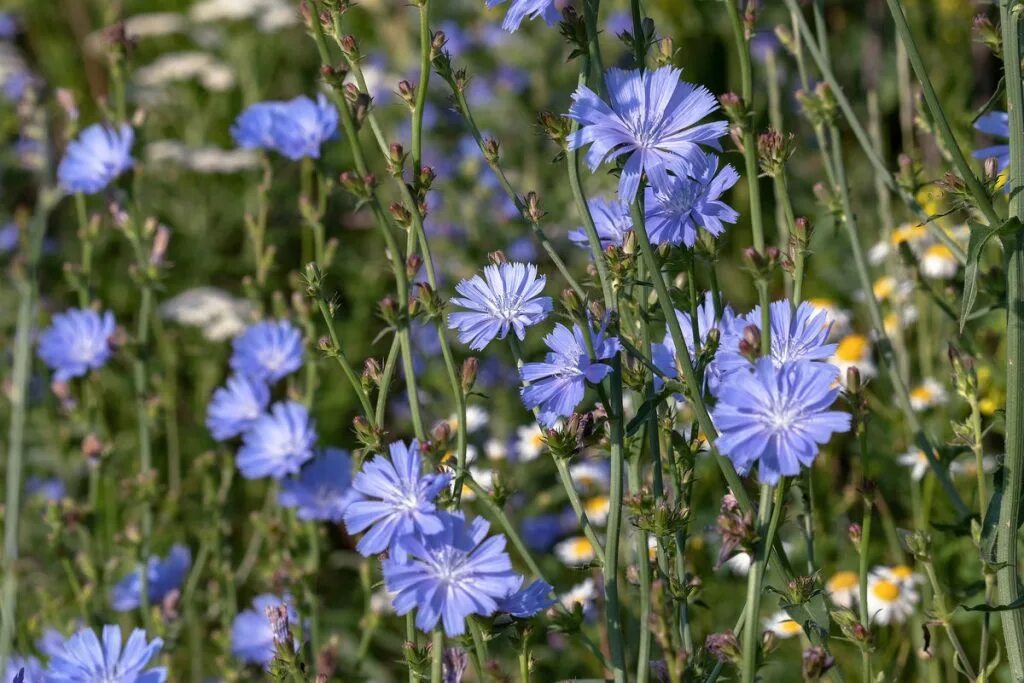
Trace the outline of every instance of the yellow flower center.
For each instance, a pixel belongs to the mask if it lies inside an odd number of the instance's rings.
[[[896,290],[896,279],[890,276],[883,276],[874,282],[873,287],[873,292],[876,298],[883,300],[890,298]]]
[[[777,628],[784,633],[789,634],[801,633],[802,629],[799,623],[790,619],[789,620],[785,620],[778,623]]]
[[[588,516],[603,516],[609,509],[609,499],[604,496],[597,496],[586,501],[585,508]]]
[[[534,448],[539,448],[543,446],[544,442],[544,436],[542,432],[538,431],[530,436],[529,440],[529,444]]]
[[[839,343],[836,352],[836,357],[841,360],[847,362],[853,362],[861,360],[866,356],[869,348],[869,342],[865,336],[857,334],[852,334],[843,338]]]
[[[894,246],[898,246],[901,242],[912,242],[920,240],[927,236],[927,231],[923,226],[908,224],[902,224],[893,231],[891,235],[891,241]]]
[[[857,573],[852,571],[844,570],[837,573],[830,578],[828,582],[828,588],[833,591],[845,591],[857,587],[859,583],[859,577]]]
[[[875,582],[872,588],[872,593],[879,599],[885,602],[892,602],[899,598],[900,592],[899,586],[894,582],[882,579]]]
[[[933,394],[931,388],[925,385],[921,385],[911,390],[911,398],[924,402],[933,399]]]
[[[931,246],[925,251],[924,256],[926,258],[940,259],[952,262],[954,259],[952,252],[945,244],[936,244]]]
[[[912,568],[906,565],[898,565],[890,569],[890,573],[899,580],[905,580],[909,579],[913,576],[913,572]],[[922,451],[920,456],[924,457],[924,453]]]
[[[571,542],[570,549],[573,554],[580,557],[589,555],[593,553],[593,547],[590,542],[590,541],[583,537],[580,537],[575,539]]]

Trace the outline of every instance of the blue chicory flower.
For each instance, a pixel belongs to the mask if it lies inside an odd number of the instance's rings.
[[[20,674],[22,683],[42,683],[45,679],[45,674],[44,667],[36,657],[13,654],[7,659],[6,670],[4,676],[5,683],[9,683],[13,681],[17,681]]]
[[[600,198],[588,199],[588,208],[593,219],[602,250],[611,246],[622,247],[626,234],[633,228],[629,205],[616,200],[607,200]],[[574,244],[589,250],[590,244],[586,231],[582,226],[569,232],[569,238]]]
[[[122,125],[117,129],[101,124],[93,124],[82,131],[76,140],[70,142],[57,169],[57,176],[61,187],[68,192],[94,194],[104,189],[116,178],[132,166],[131,148],[134,141],[134,131],[129,125]]]
[[[299,616],[292,604],[291,597],[287,595],[282,598],[272,594],[262,594],[254,598],[251,608],[239,612],[235,617],[232,625],[231,642],[231,651],[235,657],[246,663],[255,664],[265,667],[269,666],[275,656],[274,632],[266,613],[267,609],[283,605],[287,607],[289,620],[293,624],[299,622]]]
[[[591,333],[595,358],[591,361],[582,331],[577,323],[572,330],[559,323],[544,340],[551,352],[546,354],[544,362],[523,364],[519,371],[524,385],[521,390],[521,396],[524,404],[528,409],[539,408],[538,422],[551,427],[559,417],[569,417],[584,397],[586,382],[599,383],[611,372],[612,367],[599,361],[611,359],[622,349],[618,338],[605,336],[603,329]]]
[[[265,149],[277,152],[289,159],[295,161],[305,158],[319,158],[323,142],[333,138],[337,132],[338,118],[337,110],[321,92],[315,101],[304,95],[285,101],[270,101],[257,103],[249,106],[237,117],[231,129],[232,136],[240,147],[250,149]]]
[[[993,111],[980,116],[974,123],[974,128],[987,135],[1005,140],[1009,139],[1009,120],[1007,112]],[[998,163],[998,170],[1001,172],[1008,168],[1010,161],[1010,149],[1008,144],[1000,144],[979,149],[973,152],[972,156],[976,159],[982,160],[995,157]]]
[[[499,601],[497,612],[507,613],[516,618],[523,619],[531,618],[554,604],[555,600],[549,597],[554,588],[543,580],[536,580],[530,585],[511,594]]]
[[[112,353],[110,339],[115,332],[116,323],[113,315],[110,311],[100,314],[90,309],[73,309],[54,315],[50,326],[40,334],[38,355],[54,372],[54,381],[65,382],[73,378],[82,376],[105,365]]]
[[[300,368],[303,362],[303,345],[300,331],[288,321],[271,321],[259,322],[249,327],[233,341],[233,351],[230,361],[230,367],[236,372],[254,379],[264,381],[272,384]]]
[[[414,439],[408,447],[400,440],[389,445],[390,458],[378,455],[364,464],[363,469],[355,477],[352,484],[353,497],[344,514],[344,520],[350,535],[367,531],[357,544],[357,551],[366,556],[378,554],[390,549],[392,557],[404,561],[405,552],[399,540],[407,536],[417,534],[429,535],[439,533],[444,527],[434,501],[440,491],[446,488],[451,478],[451,473],[423,474],[419,443]]]
[[[314,422],[305,406],[292,400],[273,404],[269,413],[257,419],[243,437],[243,444],[236,457],[236,463],[243,477],[249,479],[269,476],[278,479],[298,472],[303,464],[313,457],[317,434]]]
[[[524,339],[526,327],[535,325],[544,320],[552,309],[552,298],[540,295],[546,283],[546,277],[537,274],[537,268],[534,264],[512,263],[485,266],[483,279],[478,275],[457,284],[456,290],[461,296],[451,298],[451,303],[470,310],[448,314],[449,328],[458,330],[460,342],[468,344],[473,350],[481,350],[495,338],[504,339],[511,328],[520,340]]]
[[[808,302],[802,302],[794,313],[790,300],[780,300],[771,303],[769,307],[771,358],[776,367],[790,361],[801,360],[823,361],[831,357],[837,348],[836,344],[827,342],[831,328],[827,318],[827,312]],[[750,360],[740,352],[740,344],[746,327],[751,326],[761,329],[761,306],[755,306],[753,310],[744,316],[739,317],[730,325],[723,328],[719,346],[715,359],[718,369],[724,374],[750,367]]]
[[[819,451],[819,446],[828,442],[833,434],[848,431],[851,424],[851,415],[830,409],[840,392],[837,383],[838,370],[833,365],[803,360],[774,365],[771,359],[762,356],[751,369],[732,372],[723,378],[712,415],[714,422],[720,433],[715,442],[716,447],[730,459],[740,474],[745,475],[757,462],[759,478],[764,483],[774,486],[782,476],[798,475],[802,466],[810,466]]]
[[[720,150],[718,140],[727,130],[726,122],[697,123],[719,107],[715,98],[706,88],[679,81],[681,70],[666,66],[652,71],[609,69],[605,75],[610,103],[606,103],[588,87],[581,85],[574,94],[569,116],[580,123],[580,129],[568,137],[569,150],[591,145],[585,157],[592,171],[605,161],[628,155],[620,177],[619,200],[630,204],[637,194],[642,174],[646,173],[650,183],[657,191],[670,192],[669,171],[680,177],[690,174],[703,160],[700,144]]]
[[[694,156],[703,160],[694,162],[692,177],[670,176],[667,187],[662,189],[647,187],[645,193],[645,221],[651,243],[658,244],[684,245],[692,248],[696,241],[698,228],[702,228],[716,238],[725,231],[724,223],[735,223],[740,214],[719,198],[738,181],[739,175],[733,167],[727,164],[719,170],[717,156],[711,153]]]
[[[134,629],[122,650],[122,633],[119,625],[104,625],[101,640],[92,629],[84,628],[66,640],[62,651],[51,659],[44,680],[48,683],[95,683],[100,680],[106,683],[164,683],[168,671],[162,667],[143,670],[162,648],[163,642],[159,637],[147,642],[146,632],[141,629]]]
[[[381,564],[387,590],[394,593],[393,605],[397,614],[403,615],[416,608],[416,627],[427,633],[441,620],[449,638],[465,633],[465,619],[472,614],[488,617],[498,609],[498,602],[518,590],[523,578],[513,571],[510,558],[505,551],[506,539],[502,534],[488,538],[489,522],[479,517],[468,524],[460,514],[443,513],[439,519],[441,528],[431,536],[408,536],[402,541],[409,555],[405,563],[392,556]]]
[[[716,314],[712,294],[707,292],[702,303],[697,307],[697,327],[700,350],[704,348],[710,331],[715,328],[721,334],[733,329],[735,315],[731,307],[726,304],[720,318]],[[652,359],[656,367],[668,378],[677,378],[676,347],[670,332],[666,330],[662,343],[652,343]],[[690,313],[676,310],[675,314],[685,343],[692,362],[696,363],[699,344],[695,344],[692,318]],[[720,378],[720,370],[716,355],[704,369],[704,378],[713,392]],[[662,378],[655,376],[655,385],[660,390]]]
[[[25,482],[25,491],[28,496],[37,497],[44,501],[51,502],[59,501],[65,497],[66,493],[66,489],[62,480],[57,477],[52,477],[44,478],[36,476],[29,476]]]
[[[278,498],[278,503],[284,507],[296,509],[298,518],[305,521],[318,520],[340,523],[353,495],[351,488],[352,474],[352,466],[350,454],[346,450],[334,448],[325,448],[318,452],[316,456],[302,468],[296,477],[283,479]]]
[[[175,543],[164,560],[157,556],[150,557],[147,563],[147,589],[148,601],[151,605],[160,603],[168,594],[182,586],[191,566],[192,560],[191,553],[187,547]],[[115,611],[124,612],[138,608],[141,603],[141,570],[137,568],[111,589],[111,606]]]
[[[217,388],[214,392],[207,408],[206,424],[213,438],[218,441],[224,441],[243,434],[263,415],[270,401],[270,390],[262,380],[248,378],[244,375],[234,375],[227,380],[226,386]]]
[[[560,14],[554,0],[512,0],[501,27],[508,32],[516,32],[524,19],[534,19],[541,16],[550,27],[560,20]],[[489,9],[504,3],[506,0],[487,0],[486,5]]]

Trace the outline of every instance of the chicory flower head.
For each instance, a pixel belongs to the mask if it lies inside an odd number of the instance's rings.
[[[1010,135],[1008,113],[999,111],[992,111],[981,116],[974,122],[974,128],[979,131],[990,136],[1008,140]],[[1000,144],[979,149],[973,152],[972,156],[976,159],[983,160],[989,158],[996,158],[998,163],[998,170],[1002,173],[1010,164],[1010,149],[1008,144]]]
[[[520,340],[524,340],[526,328],[543,321],[552,310],[552,301],[550,297],[540,295],[546,283],[546,277],[537,274],[537,268],[534,264],[512,263],[485,266],[483,279],[478,274],[457,284],[456,290],[461,296],[453,297],[450,302],[467,310],[449,314],[449,328],[458,330],[460,342],[468,344],[473,350],[482,350],[495,338],[504,339],[511,328]]]
[[[134,139],[133,129],[127,125],[122,125],[117,129],[101,124],[93,124],[82,131],[76,140],[70,142],[57,169],[57,175],[60,186],[68,192],[77,193],[94,194],[104,189],[116,178],[132,166],[131,149]]]
[[[523,20],[542,17],[549,26],[553,25],[559,21],[561,16],[554,0],[512,0],[507,13],[502,23],[502,28],[508,32],[515,32],[520,26]],[[487,0],[486,5],[489,9],[504,3],[506,0]]]
[[[828,442],[833,434],[848,431],[852,422],[849,414],[830,409],[840,391],[836,383],[838,372],[832,365],[803,360],[774,365],[771,359],[762,356],[751,370],[738,370],[723,377],[712,417],[720,433],[715,442],[716,447],[731,460],[739,473],[745,475],[757,462],[760,481],[773,486],[783,476],[798,475],[802,466],[810,466],[819,451],[819,446]]]
[[[523,619],[531,618],[554,604],[555,600],[549,597],[554,588],[543,580],[536,580],[530,585],[511,594],[499,601],[498,612],[506,613],[516,618]]]
[[[498,602],[518,590],[523,578],[513,571],[510,558],[505,551],[506,539],[502,534],[488,538],[489,522],[479,517],[468,524],[461,515],[444,513],[439,517],[440,529],[432,536],[409,536],[403,542],[409,556],[405,563],[391,557],[381,564],[387,590],[395,594],[393,606],[397,614],[403,615],[416,608],[416,627],[427,633],[441,620],[449,638],[465,633],[465,619],[472,614],[488,616],[498,610]]]
[[[628,155],[620,177],[619,200],[630,204],[638,193],[642,173],[646,173],[652,186],[665,193],[672,190],[668,172],[680,177],[693,173],[693,168],[703,162],[701,144],[720,150],[718,140],[728,129],[724,121],[697,124],[719,107],[716,99],[706,88],[679,81],[681,70],[667,66],[652,70],[624,70],[613,68],[606,71],[606,81],[610,103],[605,103],[593,90],[581,85],[574,94],[569,116],[580,123],[580,129],[566,138],[570,150],[590,145],[586,160],[593,171],[604,161]]]
[[[830,359],[838,345],[827,342],[831,328],[826,311],[818,308],[809,302],[802,302],[793,313],[790,300],[781,300],[770,303],[769,314],[771,337],[771,358],[776,367],[788,362],[798,360],[811,360],[820,361]],[[751,312],[736,319],[731,326],[724,328],[715,362],[722,373],[728,373],[738,369],[749,368],[751,362],[740,352],[740,344],[746,327],[751,325],[761,330],[761,306],[755,306]]]
[[[283,480],[281,489],[278,495],[278,503],[284,507],[296,509],[298,518],[305,521],[318,520],[340,523],[353,495],[351,488],[352,474],[351,458],[348,451],[335,448],[326,448],[319,451],[315,457],[303,467],[296,477]]]
[[[143,670],[162,648],[163,642],[159,637],[147,642],[145,630],[135,628],[122,650],[122,635],[120,625],[105,625],[102,631],[102,641],[92,629],[84,628],[66,640],[62,651],[51,659],[44,681],[55,683],[164,683],[168,671],[162,667]]]
[[[524,405],[529,409],[539,408],[538,422],[551,427],[559,417],[570,417],[584,397],[586,382],[599,383],[612,371],[611,366],[598,361],[612,359],[622,348],[618,338],[605,336],[604,329],[591,332],[595,360],[590,358],[583,332],[577,323],[572,330],[559,323],[543,340],[552,352],[546,354],[544,362],[524,364],[520,369],[520,377],[525,384],[520,391]]]
[[[740,214],[720,199],[721,195],[738,181],[739,175],[733,167],[727,164],[719,170],[717,156],[711,153],[694,156],[702,160],[694,163],[691,176],[673,176],[669,178],[668,186],[660,189],[648,187],[645,192],[645,220],[651,242],[657,244],[685,245],[692,248],[696,241],[698,228],[702,228],[716,238],[725,231],[724,223],[735,223]]]
[[[151,605],[160,603],[168,594],[181,587],[192,563],[191,553],[187,547],[175,544],[170,550],[166,558],[162,559],[157,556],[150,557],[147,563],[147,587],[148,601]],[[141,603],[141,570],[137,567],[133,572],[116,584],[111,591],[111,606],[115,611],[124,612],[138,608]]]
[[[278,479],[298,472],[303,464],[314,456],[313,448],[317,438],[315,424],[305,406],[292,400],[272,405],[270,413],[257,419],[243,437],[243,444],[236,457],[236,463],[243,478],[252,479],[270,476]]]
[[[240,147],[249,149],[260,148],[275,151],[289,159],[295,161],[305,158],[319,158],[322,144],[336,135],[338,121],[338,111],[321,92],[315,101],[304,95],[285,101],[274,101],[262,102],[251,105],[239,115],[231,129],[232,136]]]
[[[699,345],[701,350],[706,346],[709,332],[713,329],[721,331],[731,330],[736,316],[731,307],[726,304],[720,319],[716,314],[712,295],[707,291],[703,302],[697,307],[697,329],[699,337],[699,344],[695,344],[693,323],[690,313],[676,310],[675,314],[685,343],[692,362],[696,363]],[[669,378],[677,378],[676,347],[671,333],[666,331],[663,342],[652,344],[652,359],[656,367]],[[719,369],[716,355],[705,368],[704,375],[709,387],[713,390],[719,380]],[[655,376],[655,383],[659,390],[662,383],[661,378]]]
[[[100,314],[90,309],[69,309],[54,316],[50,326],[40,334],[38,355],[54,372],[54,380],[60,382],[85,375],[90,371],[103,367],[109,359],[112,353],[110,340],[117,324],[111,311]]]
[[[622,247],[626,234],[633,228],[629,205],[616,200],[608,200],[597,198],[588,200],[588,207],[595,225],[602,249],[606,249],[610,246]],[[570,231],[569,238],[576,245],[589,249],[589,240],[585,228],[581,227]]]
[[[218,441],[224,441],[240,435],[247,431],[266,410],[270,400],[270,390],[262,380],[250,378],[244,375],[234,375],[228,379],[226,386],[215,389],[207,409],[206,424],[213,438]]]
[[[300,368],[303,361],[303,349],[301,332],[287,320],[275,321],[271,320],[257,323],[249,327],[233,341],[233,351],[230,361],[231,368],[236,372],[255,379],[273,383]]]
[[[350,535],[367,531],[357,545],[357,551],[367,557],[390,549],[392,556],[400,561],[405,559],[404,546],[397,542],[407,536],[417,534],[427,535],[439,533],[443,528],[440,514],[433,500],[449,484],[451,474],[423,474],[419,442],[414,439],[408,447],[400,440],[389,445],[390,458],[378,455],[364,465],[352,482],[353,498],[344,513],[344,520]]]

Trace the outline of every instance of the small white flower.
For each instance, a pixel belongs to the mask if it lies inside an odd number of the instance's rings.
[[[577,604],[581,606],[586,613],[592,606],[597,594],[595,584],[593,578],[588,578],[583,581],[559,596],[559,601],[566,609],[571,611]]]
[[[781,639],[788,639],[800,635],[803,631],[801,625],[790,617],[785,611],[779,611],[763,621],[765,629],[769,630],[777,637]]]
[[[876,266],[882,263],[893,251],[892,247],[887,241],[879,241],[870,247],[867,253],[867,259],[870,265]]]
[[[584,509],[590,522],[596,526],[604,526],[607,520],[610,509],[610,501],[607,495],[598,495],[588,499],[584,503]]]
[[[851,608],[858,599],[859,591],[859,576],[856,572],[848,570],[843,570],[837,572],[829,578],[826,584],[826,590],[833,603],[841,607]]]
[[[225,291],[212,287],[198,287],[186,291],[161,304],[160,311],[162,317],[180,324],[200,328],[206,338],[212,341],[222,341],[235,336],[245,329],[253,313],[253,307],[248,301],[234,298]]]
[[[920,266],[922,274],[926,277],[933,279],[949,280],[956,276],[959,269],[959,263],[949,248],[943,244],[934,244],[926,249],[920,259]]]
[[[503,439],[489,438],[484,446],[484,453],[488,459],[494,461],[507,459],[508,453],[507,442]]]
[[[577,566],[589,564],[596,558],[596,553],[594,548],[590,541],[584,536],[574,536],[557,543],[554,547],[554,553],[562,562],[568,566]]]
[[[919,601],[919,595],[915,588],[915,575],[911,571],[904,580],[892,572],[897,568],[883,568],[874,569],[868,579],[867,594],[867,611],[872,622],[882,625],[904,623],[913,612],[915,606]]]
[[[897,457],[897,462],[901,465],[910,469],[911,478],[915,481],[920,481],[927,472],[930,466],[925,452],[916,447],[914,447]]]
[[[533,423],[528,425],[517,428],[516,453],[519,461],[524,462],[531,461],[539,457],[545,447],[544,440],[544,434],[537,423]]]
[[[943,385],[933,378],[926,378],[921,384],[913,388],[910,392],[910,403],[913,410],[920,412],[945,403],[947,397],[947,393]]]
[[[485,409],[476,405],[467,406],[466,413],[466,428],[468,434],[472,434],[478,431],[488,423],[489,419],[489,415]],[[448,424],[453,434],[458,431],[458,416],[454,414],[448,418]]]
[[[877,368],[871,358],[872,352],[871,343],[866,336],[854,333],[845,336],[839,340],[836,350],[830,359],[830,363],[836,366],[840,372],[840,381],[845,382],[847,370],[851,367],[858,367],[862,379],[868,379],[877,375]]]
[[[591,460],[583,460],[570,466],[570,476],[577,490],[605,489],[610,485],[610,470],[606,464]]]
[[[752,559],[749,553],[741,551],[735,554],[727,560],[722,565],[732,573],[739,576],[746,576],[752,563]]]

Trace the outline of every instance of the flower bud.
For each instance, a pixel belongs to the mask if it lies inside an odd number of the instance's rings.
[[[407,80],[401,80],[398,84],[398,93],[403,101],[412,109],[415,105],[415,101],[416,93],[414,84]]]
[[[461,370],[461,385],[464,393],[469,393],[475,384],[478,372],[479,362],[476,357],[469,357],[464,360]]]
[[[720,633],[712,633],[707,636],[705,642],[705,649],[716,658],[719,662],[737,665],[741,663],[742,659],[742,652],[737,638],[731,630]]]
[[[364,363],[362,375],[364,385],[370,385],[379,386],[382,379],[382,369],[380,363],[373,357],[365,359]]]
[[[740,96],[733,92],[729,92],[719,96],[719,101],[726,116],[735,125],[742,126],[742,122],[746,119],[747,113],[745,104]]]
[[[819,681],[824,674],[833,666],[835,662],[834,658],[827,654],[823,648],[819,646],[811,646],[802,653],[802,674],[805,681],[812,683]]]

